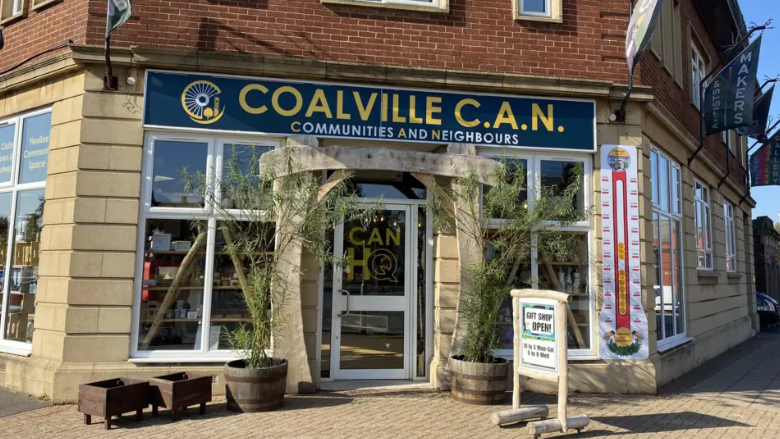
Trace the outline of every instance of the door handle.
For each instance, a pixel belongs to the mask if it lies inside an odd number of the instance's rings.
[[[346,303],[346,310],[341,312],[338,316],[341,317],[345,316],[350,315],[350,292],[347,290],[341,289],[343,290],[339,290],[340,293],[347,296]]]

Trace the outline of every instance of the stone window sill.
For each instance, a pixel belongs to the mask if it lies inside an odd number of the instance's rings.
[[[659,341],[657,344],[657,351],[660,353],[666,352],[673,349],[683,345],[691,342],[694,338],[688,337],[683,336],[681,337],[672,339],[667,341],[668,340]]]
[[[391,9],[395,9],[444,14],[449,13],[449,0],[441,0],[436,4],[430,5],[402,3],[386,3],[372,2],[360,0],[321,0],[321,3],[327,5],[344,5],[365,7]]]
[[[50,5],[63,1],[64,0],[33,0],[33,5],[32,9],[37,10],[42,9],[49,6]]]
[[[697,276],[700,278],[717,278],[719,277],[719,273],[712,270],[706,270],[698,269],[697,272]]]
[[[518,14],[514,17],[516,21],[528,21],[537,22],[556,23],[558,24],[563,23],[563,17],[561,16],[549,17],[551,16],[539,16]]]
[[[23,18],[25,18],[26,15],[24,11],[23,11],[14,15],[4,18],[0,19],[0,26],[5,27],[14,22]]]
[[[740,273],[733,272],[729,272],[728,274],[727,272],[727,277],[731,279],[738,279],[742,278],[743,275]]]

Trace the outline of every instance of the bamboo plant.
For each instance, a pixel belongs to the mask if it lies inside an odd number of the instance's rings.
[[[532,250],[549,258],[563,257],[574,251],[577,245],[576,237],[560,230],[563,226],[588,218],[591,209],[577,207],[582,188],[582,166],[574,165],[567,168],[564,182],[551,186],[535,185],[537,190],[532,195],[526,189],[526,172],[518,161],[504,158],[495,170],[494,186],[481,188],[474,172],[453,180],[449,187],[440,186],[431,191],[433,195],[428,208],[434,213],[434,226],[440,229],[456,227],[458,232],[475,241],[481,256],[476,258],[477,262],[464,268],[469,281],[460,292],[457,319],[464,319],[466,331],[462,336],[461,359],[470,362],[490,363],[499,360],[493,356],[501,342],[497,319],[501,305],[512,288],[529,286],[538,283],[537,279],[519,279],[517,275],[521,262],[530,260]],[[450,213],[452,203],[468,217],[469,221],[455,221]],[[524,192],[529,194],[530,200],[519,196]],[[458,340],[453,340],[454,347]]]
[[[277,161],[261,168],[259,159],[264,147],[246,146],[233,146],[231,154],[225,156],[222,177],[211,183],[217,185],[219,197],[208,201],[219,218],[216,232],[224,237],[225,251],[231,256],[251,321],[231,330],[225,327],[229,344],[245,362],[245,367],[253,369],[273,366],[272,343],[284,322],[280,312],[287,298],[289,277],[279,271],[281,257],[286,248],[301,242],[305,251],[313,256],[321,263],[343,266],[343,258],[335,256],[332,251],[332,240],[327,231],[333,230],[339,222],[371,217],[380,206],[361,203],[346,183],[349,178],[345,175],[337,175],[334,180],[339,181],[324,197],[318,197],[321,188],[317,176],[301,168],[294,152],[284,149]],[[204,175],[185,174],[185,185],[189,187],[203,187],[210,183]],[[286,227],[286,225],[299,222],[301,227]],[[277,170],[283,170],[284,178],[277,175]],[[306,274],[301,269],[299,276]]]

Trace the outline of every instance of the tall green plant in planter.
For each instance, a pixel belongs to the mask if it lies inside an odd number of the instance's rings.
[[[529,192],[526,187],[526,172],[517,161],[504,159],[495,169],[494,185],[481,189],[475,174],[471,173],[452,181],[450,187],[440,187],[434,190],[429,209],[434,212],[434,223],[437,228],[456,226],[459,239],[470,239],[478,255],[470,255],[472,263],[462,268],[465,272],[460,288],[456,329],[449,366],[452,393],[455,400],[475,404],[500,404],[504,400],[509,363],[494,355],[500,343],[500,333],[497,321],[501,304],[512,288],[536,284],[536,279],[518,279],[517,274],[522,261],[529,260],[532,250],[550,257],[561,257],[573,252],[577,245],[576,238],[561,231],[562,227],[590,216],[589,209],[577,209],[577,203],[582,191],[582,166],[573,166],[568,169],[565,181],[553,186],[537,186],[529,201],[520,195]],[[454,203],[455,218],[441,212],[453,212]],[[458,333],[458,328],[464,328],[466,333]]]
[[[203,175],[184,174],[186,187],[203,187],[210,184],[217,184],[219,197],[208,201],[220,218],[216,232],[224,238],[225,251],[232,260],[251,321],[232,330],[225,328],[230,345],[239,355],[241,359],[228,362],[225,367],[226,389],[229,409],[244,412],[262,411],[278,408],[283,402],[287,373],[287,359],[273,357],[273,343],[285,343],[275,338],[281,326],[287,323],[281,311],[286,303],[291,280],[304,275],[299,266],[297,276],[282,272],[282,267],[289,267],[282,259],[287,247],[300,245],[320,262],[341,266],[343,261],[333,255],[327,231],[332,229],[341,221],[371,217],[377,208],[359,203],[346,184],[347,175],[337,174],[332,181],[337,181],[324,196],[317,178],[300,167],[294,152],[283,149],[276,162],[260,168],[260,156],[263,147],[233,145],[231,154],[224,158],[222,177],[212,183]],[[285,176],[279,178],[277,170]]]

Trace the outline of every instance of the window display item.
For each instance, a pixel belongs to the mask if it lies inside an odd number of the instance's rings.
[[[158,233],[154,233],[152,237],[151,244],[151,249],[159,251],[169,251],[171,247],[171,235],[169,234]]]
[[[173,244],[173,250],[176,251],[188,251],[190,250],[192,245],[191,241],[174,241]]]

